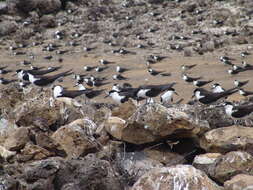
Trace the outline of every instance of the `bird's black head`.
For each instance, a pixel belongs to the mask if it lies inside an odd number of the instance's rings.
[[[22,69],[18,69],[17,71],[16,69],[16,73],[18,73],[22,71]]]

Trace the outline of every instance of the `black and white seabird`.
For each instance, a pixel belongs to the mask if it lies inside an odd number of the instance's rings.
[[[38,86],[42,86],[40,87],[46,86],[52,83],[56,80],[67,75],[69,75],[71,70],[64,72],[54,75],[50,76],[37,75],[33,75],[29,73],[27,73],[29,77],[29,81],[33,84],[37,85]]]
[[[234,80],[234,85],[237,87],[241,87],[245,85],[249,82],[249,80],[245,81],[242,81]]]
[[[63,86],[58,85],[53,87],[53,94],[54,98],[63,97],[74,98],[76,97],[84,94],[88,96],[88,95],[93,92],[92,91],[91,89],[77,90],[67,90],[62,87]]]
[[[85,66],[82,68],[86,71],[91,71],[94,67],[89,66]]]
[[[240,54],[242,58],[244,58],[249,55],[250,55],[250,53],[245,51],[243,52],[240,53]]]
[[[229,73],[227,74],[234,75],[239,73],[239,71],[233,69],[230,69],[226,71]]]
[[[226,91],[224,90],[226,89],[222,88],[220,84],[216,83],[214,83],[211,88],[213,93],[218,93]]]
[[[125,72],[126,71],[128,70],[119,66],[116,66],[116,72],[121,73]]]
[[[119,74],[115,74],[112,76],[113,80],[126,80],[127,78]]]
[[[109,96],[113,99],[113,101],[117,103],[118,104],[124,103],[124,102],[128,101],[128,100],[131,95],[130,93],[126,91],[122,92],[117,91],[115,90],[111,90],[106,97]]]
[[[253,65],[247,63],[246,61],[242,61],[241,63],[243,68],[246,69],[253,69]]]
[[[4,79],[5,78],[0,78],[0,84],[6,85],[12,82],[12,80]]]
[[[216,93],[211,92],[206,90],[202,88],[196,88],[194,91],[194,95],[192,96],[196,96],[195,97],[200,103],[204,104],[208,104],[213,103],[220,99],[224,97],[226,97],[238,91],[237,88],[233,88],[225,91],[224,92]]]
[[[161,95],[160,99],[161,103],[169,103],[173,102],[173,96],[174,94],[178,95],[174,88],[170,88],[166,90],[166,92]]]
[[[102,65],[105,65],[109,63],[107,60],[102,59],[98,62]]]
[[[204,81],[198,80],[194,80],[193,83],[194,86],[201,87],[209,83],[213,82],[213,80]]]
[[[187,71],[195,67],[197,65],[195,64],[191,65],[182,65],[181,68],[182,71]]]
[[[197,78],[190,77],[186,74],[183,74],[182,77],[183,80],[189,83],[190,83],[197,80],[201,79],[203,77],[195,77]]]
[[[155,76],[159,74],[163,73],[163,71],[158,71],[153,69],[149,67],[148,70],[148,71],[151,75]]]
[[[230,102],[225,102],[223,105],[225,109],[225,111],[227,115],[236,119],[239,119],[247,117],[253,112],[253,104],[246,105],[242,105],[236,106],[234,105]]]
[[[140,86],[138,90],[136,96],[137,94],[137,98],[144,98],[144,99],[156,97],[157,96],[161,93],[173,87],[176,83],[174,81],[173,83],[160,85],[144,85]]]
[[[253,95],[253,91],[247,91],[243,89],[239,89],[239,94],[246,97],[252,95]]]
[[[4,69],[7,67],[0,67],[0,74],[4,74],[8,73],[8,71]]]

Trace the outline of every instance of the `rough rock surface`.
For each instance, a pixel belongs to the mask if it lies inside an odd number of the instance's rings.
[[[94,152],[97,148],[97,143],[92,135],[93,135],[96,128],[96,125],[90,121],[83,119],[79,119],[67,125],[60,128],[52,135],[52,139],[54,140],[61,145],[69,157],[78,158],[78,157],[87,155],[89,153]]]
[[[225,153],[231,151],[239,150],[243,150],[249,152],[253,154],[253,148],[252,150],[253,140],[253,128],[249,127],[237,126],[230,126],[232,127],[227,127],[215,129],[209,131],[203,135],[200,141],[200,146],[204,149],[209,152],[216,152]]]
[[[28,129],[24,127],[19,127],[21,128],[16,129],[6,140],[4,144],[4,147],[11,151],[17,151],[23,148],[29,140],[29,131]]]
[[[200,170],[204,171],[207,175],[208,174],[211,172],[209,171],[211,167],[212,167],[215,162],[221,155],[220,153],[205,153],[207,154],[203,154],[195,156],[194,160],[193,161],[193,166]]]
[[[109,117],[105,125],[108,132],[114,137],[124,141],[136,144],[142,144],[157,141],[169,136],[175,134],[179,137],[194,137],[203,133],[209,129],[208,123],[203,121],[195,120],[186,113],[175,108],[167,108],[159,104],[147,104],[137,109],[135,113],[126,120],[118,117],[113,116]]]
[[[233,177],[233,178],[229,180],[224,183],[225,190],[249,190],[253,189],[253,176],[251,175],[239,174]]]
[[[240,151],[233,151],[221,156],[217,158],[214,164],[210,175],[218,181],[222,183],[230,179],[234,176],[238,174],[244,174],[253,175],[253,158],[249,153]]]
[[[31,11],[36,10],[43,14],[47,14],[59,11],[62,5],[60,0],[8,0],[7,3],[10,10],[10,12],[16,11],[16,10],[24,12],[22,13],[27,13]]]
[[[210,179],[209,179],[205,173],[199,170],[194,168],[193,166],[185,165],[177,165],[175,166],[169,167],[165,167],[157,169],[152,170],[141,177],[134,185],[132,189],[133,190],[144,190],[142,189],[149,190],[157,189],[164,190],[168,190],[188,188],[189,189],[197,189],[216,190],[220,190],[224,188],[220,187],[216,184]]]

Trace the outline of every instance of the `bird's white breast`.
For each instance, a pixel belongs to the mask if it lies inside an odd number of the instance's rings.
[[[162,102],[167,102],[172,101],[172,97],[174,92],[172,91],[168,91],[166,92],[161,96]]]
[[[140,89],[137,94],[138,97],[144,98],[148,98],[148,96],[146,96],[146,94],[149,90],[150,92],[150,89]]]

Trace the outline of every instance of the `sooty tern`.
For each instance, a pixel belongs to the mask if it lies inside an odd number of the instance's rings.
[[[183,74],[182,77],[183,80],[189,83],[190,83],[197,80],[201,79],[203,77],[195,77],[197,78],[190,77],[186,74]]]
[[[216,83],[215,82],[212,86],[212,88],[211,88],[213,93],[218,93],[226,91],[224,90],[226,89],[222,88],[220,84]]]
[[[161,93],[173,87],[176,83],[174,81],[173,83],[160,85],[144,85],[140,86],[138,90],[136,96],[137,94],[137,98],[142,98],[146,99],[147,98],[151,98],[155,97]]]
[[[113,80],[126,80],[127,78],[119,74],[115,74],[112,76]]]
[[[79,90],[67,90],[62,87],[63,86],[58,85],[54,87],[53,90],[53,94],[54,98],[63,97],[75,98],[76,97],[84,94],[88,96],[88,95],[92,93],[92,90],[91,89]]]
[[[126,71],[128,70],[119,66],[116,66],[116,72],[121,73],[125,72]]]
[[[224,92],[214,93],[206,90],[202,88],[196,88],[194,91],[194,95],[192,96],[196,96],[195,97],[200,103],[204,104],[208,104],[213,103],[220,99],[228,96],[238,91],[238,89],[237,88],[233,88],[225,91]]]
[[[213,80],[205,81],[198,80],[194,80],[193,82],[193,86],[194,85],[198,87],[201,87],[209,83],[213,82]]]
[[[241,63],[243,68],[246,69],[253,69],[253,65],[248,64],[246,61],[242,61]]]
[[[166,92],[161,95],[160,99],[161,103],[169,103],[173,102],[173,96],[174,94],[178,95],[174,88],[170,88],[166,90]]]
[[[46,86],[52,83],[56,80],[67,75],[69,75],[71,70],[64,72],[54,75],[50,76],[37,75],[33,75],[29,73],[27,73],[29,77],[29,81],[33,84],[37,85],[38,86]]]
[[[253,104],[248,105],[244,105],[236,106],[234,105],[230,102],[225,102],[223,105],[225,109],[226,114],[229,116],[237,119],[244,118],[250,115],[253,111]]]
[[[239,89],[239,94],[246,97],[252,95],[253,95],[253,91],[247,91],[243,89]]]
[[[195,64],[191,65],[182,65],[181,68],[182,71],[186,71],[191,69],[195,67],[197,65]]]
[[[234,80],[234,85],[237,87],[241,87],[245,85],[249,82],[249,80],[245,81],[242,81]]]

